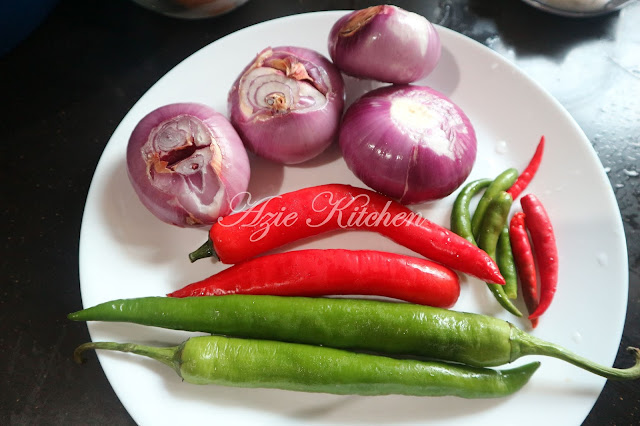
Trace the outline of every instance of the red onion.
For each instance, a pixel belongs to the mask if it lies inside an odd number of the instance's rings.
[[[296,47],[265,48],[242,72],[233,85],[229,95],[230,119],[248,149],[260,156],[285,164],[301,163],[318,155],[328,147],[336,138],[344,103],[344,84],[340,72],[329,60],[313,50]]]
[[[399,84],[415,82],[430,73],[436,66],[441,54],[441,46],[439,37],[433,25],[422,16],[394,6],[378,5],[350,13],[338,20],[333,26],[330,32],[328,45],[331,58],[337,67],[346,74],[357,77]]]
[[[442,198],[450,194],[463,183],[470,173],[476,158],[477,144],[474,128],[463,111],[444,95],[428,87],[403,85],[382,87],[366,94],[352,104],[345,113],[339,137],[339,141],[346,163],[356,176],[373,189],[407,204],[422,202]]]
[[[183,227],[210,225],[220,217],[229,214],[242,199],[247,188],[250,174],[248,157],[239,136],[225,117],[208,106],[194,103],[177,103],[161,107],[146,115],[133,130],[127,148],[127,167],[129,178],[142,203],[156,216],[164,222]]]

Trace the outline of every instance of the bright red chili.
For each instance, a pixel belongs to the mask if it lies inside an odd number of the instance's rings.
[[[529,184],[533,178],[539,167],[541,162],[545,143],[545,137],[542,136],[536,149],[529,163],[511,187],[507,191],[512,197],[515,200]]]
[[[525,226],[525,214],[522,212],[515,213],[510,222],[509,231],[510,240],[518,277],[520,281],[523,298],[529,314],[533,313],[539,304],[537,286],[537,276],[535,262],[530,241]],[[531,320],[533,329],[538,325],[538,317]]]
[[[534,253],[540,277],[540,297],[539,304],[533,313],[529,314],[529,319],[537,318],[545,312],[551,303],[556,291],[558,276],[558,253],[555,235],[553,229],[550,219],[544,207],[538,198],[532,194],[528,194],[521,199],[522,208],[525,215],[525,224],[526,228],[529,232]]]
[[[240,294],[314,297],[332,295],[368,295],[389,297],[413,303],[446,308],[453,306],[459,297],[460,287],[457,274],[448,268],[428,260],[399,254],[367,250],[356,251],[337,249],[309,249],[263,256],[237,264],[201,281],[189,285],[168,295],[172,297],[183,297]]]
[[[340,184],[329,184],[294,191],[271,198],[244,211],[227,216],[211,227],[209,234],[210,240],[190,255],[191,261],[214,255],[223,263],[235,264],[289,243],[335,230],[364,230],[376,232],[425,257],[455,270],[469,274],[491,283],[504,284],[504,280],[494,260],[483,251],[451,231],[430,221],[397,202],[371,190]]]

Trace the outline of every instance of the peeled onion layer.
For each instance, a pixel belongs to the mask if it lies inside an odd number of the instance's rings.
[[[373,90],[354,102],[345,113],[339,136],[339,143],[348,167],[360,180],[373,189],[398,200],[405,205],[439,199],[449,195],[467,179],[475,162],[477,147],[475,131],[469,119],[463,111],[444,95],[429,87],[410,85],[394,85]]]
[[[329,60],[313,50],[298,47],[284,46],[264,49],[242,72],[233,85],[229,93],[229,110],[230,120],[248,149],[261,157],[284,164],[296,164],[312,159],[321,153],[336,139],[344,104],[344,84],[340,72]]]
[[[431,73],[436,67],[441,55],[441,44],[439,36],[435,28],[425,17],[398,7],[389,5],[378,5],[352,12],[339,19],[332,27],[329,34],[328,43],[329,54],[335,65],[345,74],[356,77],[398,84],[412,83]]]
[[[143,205],[162,221],[181,227],[211,226],[219,217],[229,214],[242,200],[248,185],[250,173],[248,157],[241,140],[225,116],[205,105],[194,103],[177,103],[160,107],[143,117],[132,132],[127,148],[127,172],[132,185]]]

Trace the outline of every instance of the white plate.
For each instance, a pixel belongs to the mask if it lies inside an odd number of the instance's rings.
[[[444,49],[438,68],[424,82],[451,97],[470,115],[479,136],[479,156],[470,179],[495,176],[507,167],[524,168],[543,132],[547,138],[545,158],[529,191],[537,194],[547,208],[556,229],[561,264],[558,291],[553,304],[533,333],[610,366],[618,348],[625,316],[627,292],[627,254],[620,216],[612,190],[594,150],[576,123],[554,99],[510,63],[478,43],[445,28],[438,28]],[[259,24],[225,37],[190,56],[155,84],[127,114],[107,145],[95,173],[86,204],[80,240],[80,273],[83,304],[87,307],[113,299],[164,294],[220,270],[221,266],[205,260],[190,265],[186,254],[207,239],[205,230],[184,230],[161,223],[142,206],[130,186],[125,169],[125,147],[132,128],[149,111],[164,104],[181,101],[204,102],[225,113],[227,92],[238,72],[264,47],[294,44],[318,50],[327,56],[326,39],[331,25],[345,12],[324,12],[289,17]],[[521,425],[538,425],[553,417],[554,424],[581,424],[597,398],[606,380],[551,358],[541,358],[542,366],[525,389],[511,397],[497,400],[466,400],[454,398],[374,397],[350,397],[257,389],[251,390],[185,384],[167,367],[132,355],[103,352],[98,356],[111,385],[132,417],[140,424],[183,424],[208,419],[218,424],[377,423],[446,425],[503,423],[505,418]],[[250,191],[254,199],[317,184],[336,182],[360,185],[334,148],[309,164],[297,167],[283,167],[253,159]],[[144,343],[179,343],[190,334],[126,324],[90,323],[89,328],[93,340],[134,341]],[[519,321],[500,308],[481,282],[466,278],[456,309],[495,315],[528,329],[527,321]],[[298,247],[368,248],[410,253],[379,236],[351,232],[318,239]],[[446,226],[454,195],[443,200],[414,208]],[[529,356],[516,364],[535,359]]]

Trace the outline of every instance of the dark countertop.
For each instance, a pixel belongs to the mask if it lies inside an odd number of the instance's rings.
[[[155,14],[124,0],[107,2],[62,0],[40,27],[0,60],[2,166],[2,286],[0,292],[0,424],[129,424],[133,422],[110,387],[97,361],[78,369],[69,357],[76,345],[89,339],[85,324],[67,322],[65,315],[81,307],[78,272],[78,244],[83,208],[92,176],[106,142],[129,109],[160,77],[193,52],[227,34],[261,21],[309,11],[362,8],[376,3],[367,1],[289,0],[252,1],[224,17],[198,21],[177,20]],[[615,365],[628,366],[630,359],[624,348],[640,342],[640,176],[640,87],[640,2],[619,13],[581,21],[549,16],[516,1],[419,0],[393,2],[466,35],[509,57],[548,89],[568,109],[589,138],[607,171],[621,211],[628,245],[630,284],[626,322]],[[640,423],[640,383],[608,381],[584,425],[625,425]],[[537,59],[552,61],[555,76],[534,65]],[[614,73],[616,78],[598,79]]]

